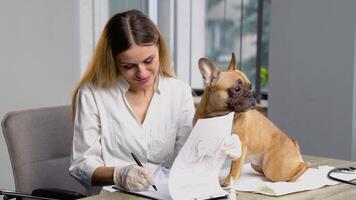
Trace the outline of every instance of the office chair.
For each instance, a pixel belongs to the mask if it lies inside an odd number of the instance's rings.
[[[11,112],[6,114],[2,122],[3,133],[7,144],[14,176],[16,192],[8,193],[4,190],[0,190],[0,195],[5,195],[7,199],[18,197],[31,197],[47,197],[41,199],[75,199],[85,197],[85,189],[82,185],[69,175],[70,156],[72,144],[73,130],[73,126],[71,118],[71,110],[70,106],[53,107],[41,108]]]

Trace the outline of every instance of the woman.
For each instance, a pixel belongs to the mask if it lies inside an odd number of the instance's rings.
[[[101,35],[87,71],[79,83],[73,95],[74,136],[70,170],[70,174],[76,178],[90,190],[92,186],[99,186],[117,184],[129,190],[143,191],[154,184],[153,171],[153,166],[170,167],[172,163],[188,136],[192,128],[192,119],[195,111],[190,87],[176,78],[170,62],[165,43],[158,29],[150,19],[135,9],[114,15],[106,25]],[[145,165],[141,167],[135,164],[131,154],[135,154]]]

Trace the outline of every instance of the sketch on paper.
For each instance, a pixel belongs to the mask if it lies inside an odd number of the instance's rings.
[[[182,169],[188,168],[191,170],[195,170],[204,171],[208,168],[215,168],[215,165],[220,161],[225,159],[225,155],[221,150],[221,146],[223,142],[223,140],[206,140],[199,138],[191,138],[190,143],[191,144],[187,144],[190,148],[188,151],[182,152],[182,161],[183,161],[179,167]]]
[[[212,196],[225,194],[219,184],[219,179],[218,179],[220,170],[225,160],[226,156],[222,150],[223,141],[231,134],[232,121],[234,113],[230,113],[224,116],[198,120],[194,128],[186,142],[180,151],[173,164],[169,177],[169,191],[173,199],[193,199],[187,197],[187,193],[192,197],[204,197],[205,195]]]

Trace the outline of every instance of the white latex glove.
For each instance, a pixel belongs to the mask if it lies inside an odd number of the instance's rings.
[[[232,160],[236,160],[240,158],[241,154],[241,144],[239,136],[236,134],[231,134],[231,135],[227,137],[224,141],[222,149],[225,154],[226,154],[228,158]]]
[[[150,186],[154,184],[154,179],[152,173],[147,167],[143,167],[136,165],[129,165],[127,166],[119,166],[115,167],[114,173],[113,176],[113,180],[115,184],[125,188],[125,189],[133,191],[144,191],[148,190]]]

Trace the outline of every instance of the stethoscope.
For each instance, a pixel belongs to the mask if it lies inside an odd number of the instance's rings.
[[[327,175],[328,178],[335,181],[348,184],[352,185],[356,185],[356,182],[347,181],[342,179],[337,178],[333,176],[332,177],[332,173],[356,173],[356,168],[354,167],[348,167],[346,168],[335,168],[329,171]]]

